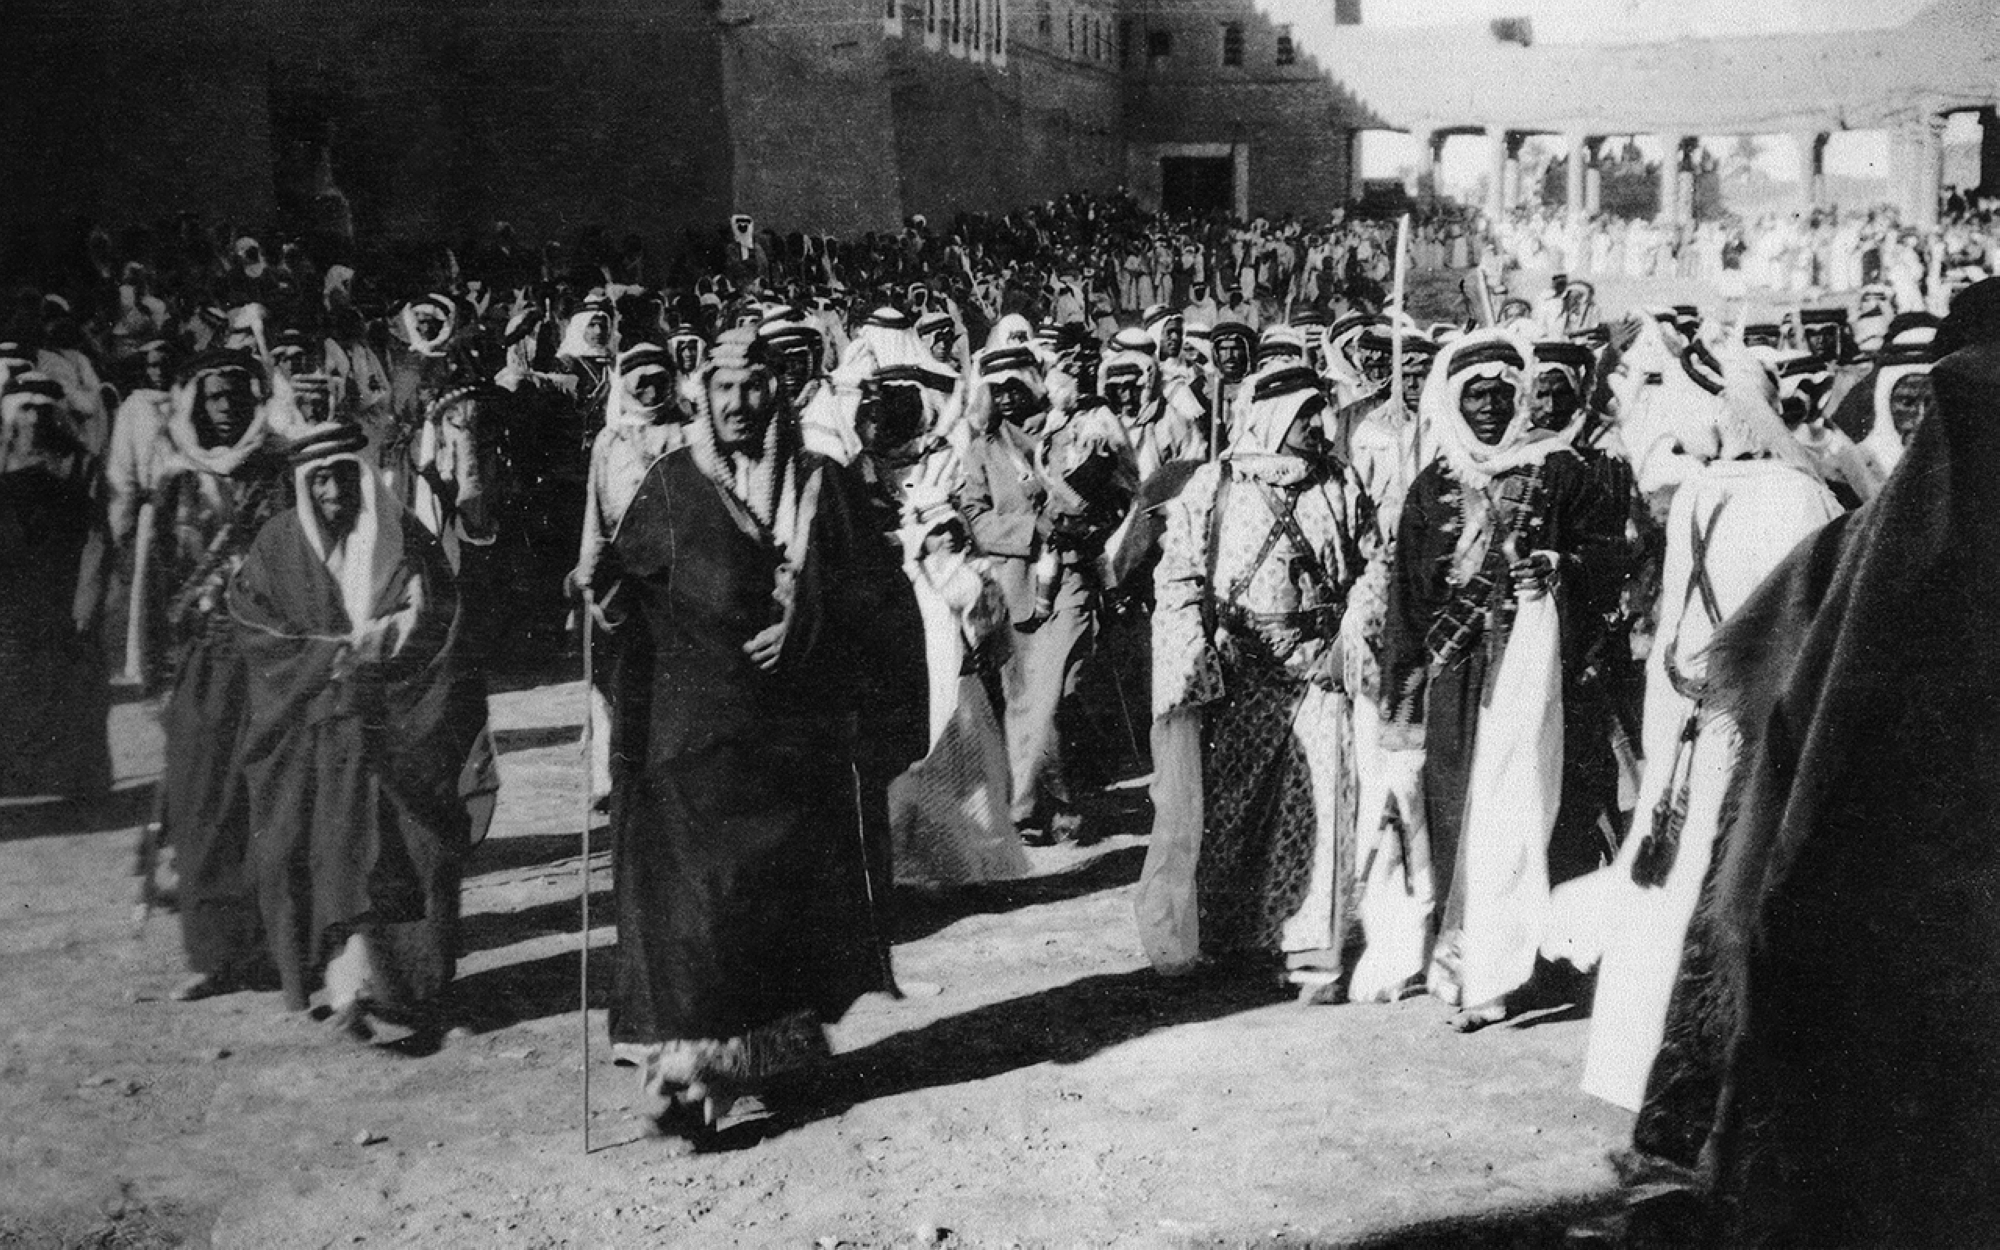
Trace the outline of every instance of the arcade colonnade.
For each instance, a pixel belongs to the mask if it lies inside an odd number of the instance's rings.
[[[1524,197],[1521,151],[1525,140],[1535,134],[1562,133],[1566,140],[1565,207],[1572,215],[1600,210],[1600,162],[1607,137],[1633,135],[1632,129],[1597,133],[1469,124],[1415,130],[1418,157],[1408,190],[1415,199],[1435,195],[1436,172],[1445,140],[1461,134],[1484,138],[1488,171],[1486,212],[1497,217],[1519,205]],[[1943,137],[1949,112],[1921,110],[1882,127],[1886,139],[1888,199],[1905,223],[1927,228],[1937,224],[1942,193]],[[1688,221],[1693,215],[1694,180],[1701,139],[1695,134],[1663,133],[1656,135],[1667,158],[1660,163],[1660,221],[1670,224]],[[1800,210],[1826,205],[1825,154],[1831,131],[1797,131],[1790,134],[1800,173]],[[1991,106],[1978,111],[1983,133],[1984,181],[1990,190],[2000,182],[2000,125]]]

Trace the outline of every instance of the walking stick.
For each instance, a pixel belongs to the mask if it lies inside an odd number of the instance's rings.
[[[590,1154],[590,1027],[588,994],[589,986],[591,833],[594,803],[592,791],[594,761],[593,706],[593,629],[596,606],[594,592],[588,586],[582,590],[581,637],[583,658],[582,787],[579,882],[580,925],[579,994],[582,1047],[582,1143],[584,1155]]]
[[[130,587],[130,599],[126,635],[126,653],[123,681],[132,685],[143,685],[145,681],[145,658],[147,627],[149,623],[150,574],[157,519],[157,504],[149,498],[139,507],[133,553],[133,569]]]
[[[1410,214],[1404,214],[1398,224],[1394,270],[1393,312],[1391,326],[1392,343],[1391,404],[1399,421],[1407,411],[1404,378],[1404,323],[1408,318],[1406,309],[1409,247]],[[1412,482],[1422,468],[1422,434],[1420,418],[1410,439],[1413,465],[1409,472]]]
[[[890,947],[890,936],[884,923],[877,894],[867,829],[867,790],[863,782],[859,761],[850,766],[856,814],[855,824],[865,904],[868,910],[870,932],[874,935],[878,967],[883,989],[891,998],[900,999],[905,997],[894,976]]]

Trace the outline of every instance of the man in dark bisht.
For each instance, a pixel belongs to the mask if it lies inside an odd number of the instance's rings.
[[[251,836],[247,868],[288,1009],[303,1010],[320,984],[339,1028],[365,1039],[369,1013],[417,1025],[453,975],[461,870],[471,828],[459,776],[486,714],[482,688],[461,654],[463,623],[453,579],[438,540],[403,510],[362,457],[367,441],[357,426],[335,425],[311,429],[291,450],[297,504],[265,525],[229,587],[228,602],[246,669],[248,711],[235,760],[247,792]]]
[[[161,581],[172,588],[166,613],[171,692],[160,718],[165,737],[159,835],[176,875],[181,931],[190,977],[172,992],[178,1000],[192,1000],[259,984],[268,978],[252,884],[244,870],[250,829],[247,794],[234,754],[248,706],[248,678],[228,616],[226,587],[264,523],[284,508],[285,459],[263,403],[268,381],[261,365],[247,353],[215,348],[187,362],[174,388],[166,435],[177,462],[187,468],[169,481],[160,504],[173,536],[162,544]]]
[[[1682,971],[1634,1137],[1643,1178],[1689,1169],[1709,1240],[1724,1244],[1937,1246],[1992,1244],[2000,1208],[2000,798],[2000,419],[2000,281],[1961,294],[1940,336],[1946,354],[1931,370],[1938,405],[1880,495],[1799,546],[1713,639],[1708,700],[1734,718],[1744,738],[1731,805],[1687,940]],[[1685,1209],[1663,1202],[1676,1243],[1693,1233]]]
[[[87,454],[57,379],[36,370],[0,374],[0,796],[57,795],[77,799],[94,798],[110,788],[111,762],[106,728],[109,702],[103,653],[98,637],[106,568],[103,508],[94,495],[95,460]]]
[[[885,625],[917,612],[896,551],[871,527],[851,471],[804,450],[753,329],[724,333],[702,376],[688,443],[652,465],[613,544],[645,655],[621,670],[611,821],[615,839],[618,970],[609,1028],[620,1053],[638,1062],[664,1129],[697,1131],[751,1114],[768,1078],[827,1053],[823,1029],[863,993],[890,987],[888,963],[871,907],[885,883],[867,877],[859,808],[857,725],[888,691],[924,681],[922,647],[909,654],[884,641],[922,634]]]

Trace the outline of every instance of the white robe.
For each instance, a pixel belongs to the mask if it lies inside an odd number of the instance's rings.
[[[1707,867],[1736,753],[1736,727],[1720,718],[1703,725],[1693,747],[1688,814],[1667,879],[1657,887],[1641,887],[1632,881],[1632,865],[1672,769],[1675,741],[1694,706],[1670,686],[1663,667],[1670,648],[1682,673],[1694,675],[1713,629],[1697,595],[1690,598],[1692,527],[1697,518],[1706,528],[1718,507],[1724,508],[1709,540],[1705,566],[1725,620],[1799,543],[1842,511],[1820,482],[1773,460],[1750,460],[1708,464],[1678,491],[1667,524],[1668,547],[1663,572],[1660,638],[1648,663],[1644,737],[1646,765],[1638,800],[1636,826],[1612,865],[1558,890],[1558,910],[1572,901],[1593,916],[1602,939],[1602,956],[1582,1084],[1584,1091],[1636,1112],[1661,1038],[1686,932]],[[1560,952],[1585,964],[1589,951]]]

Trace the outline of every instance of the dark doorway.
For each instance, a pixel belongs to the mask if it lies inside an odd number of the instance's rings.
[[[1234,210],[1234,168],[1232,158],[1226,157],[1161,157],[1162,210],[1168,215],[1228,213]]]

